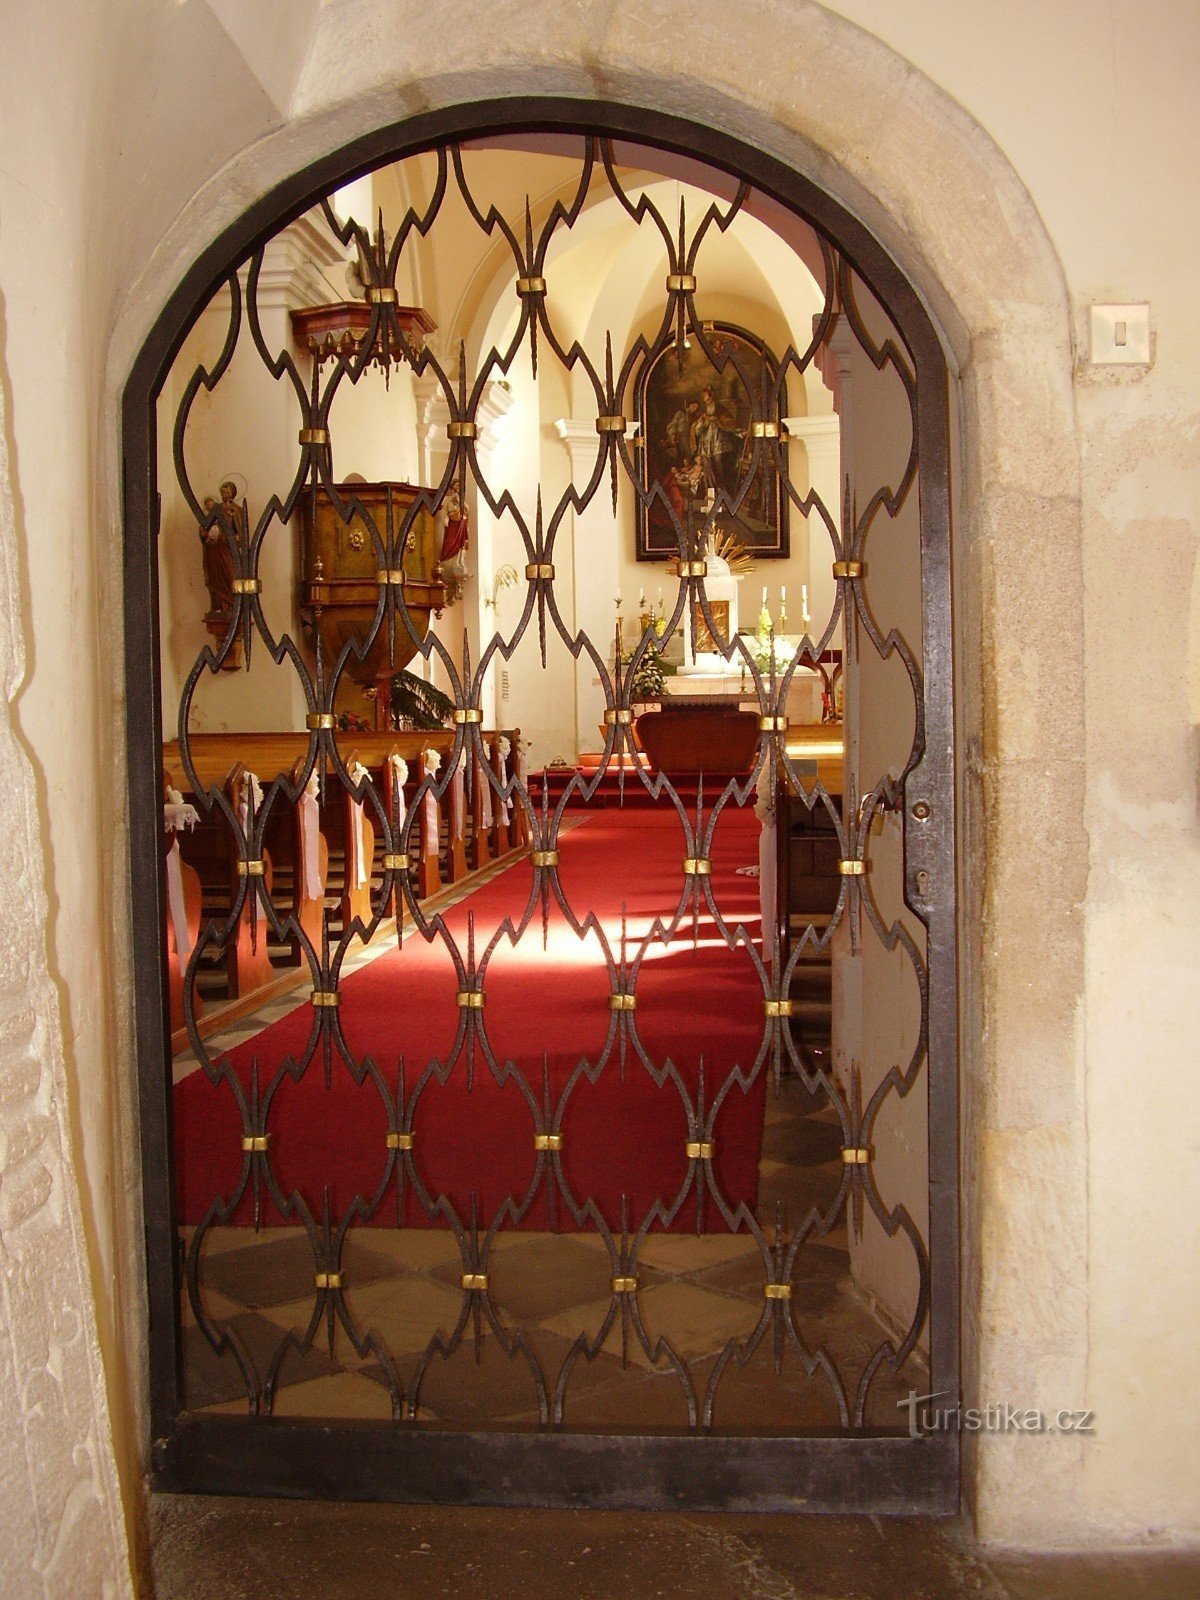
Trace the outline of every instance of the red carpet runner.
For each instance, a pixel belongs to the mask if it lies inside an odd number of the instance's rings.
[[[565,1200],[563,1183],[578,1209],[591,1197],[609,1227],[620,1233],[623,1206],[632,1234],[656,1200],[670,1207],[688,1175],[687,1141],[712,1137],[712,1176],[729,1206],[756,1203],[766,1066],[747,1090],[730,1081],[735,1066],[750,1071],[763,1037],[762,987],[746,948],[727,949],[702,903],[695,949],[690,905],[669,947],[651,944],[636,979],[636,1011],[613,1012],[611,982],[596,934],[579,939],[552,898],[544,949],[540,904],[516,949],[503,935],[485,965],[483,1011],[465,1012],[455,1001],[460,982],[445,942],[414,935],[341,982],[340,1023],[357,1066],[371,1059],[391,1101],[398,1104],[401,1061],[413,1137],[408,1169],[388,1146],[389,1129],[404,1128],[403,1112],[390,1124],[386,1097],[370,1071],[359,1084],[335,1046],[327,1088],[322,1046],[311,1043],[321,1015],[306,1004],[225,1056],[249,1100],[254,1060],[270,1143],[265,1160],[284,1197],[297,1193],[319,1223],[326,1198],[335,1230],[356,1195],[371,1208],[371,1225],[448,1226],[446,1216],[430,1218],[413,1187],[414,1168],[432,1204],[444,1195],[468,1229],[473,1205],[481,1232],[508,1201],[522,1208],[541,1160],[538,1187],[516,1226],[572,1230],[580,1226]],[[656,916],[669,923],[683,893],[684,836],[676,814],[666,808],[585,813],[560,835],[560,882],[579,921],[594,912],[619,965],[623,911],[629,962]],[[252,1222],[251,1157],[243,1153],[243,1121],[232,1086],[196,1071],[175,1088],[175,1136],[181,1221],[194,1225],[246,1185],[231,1221]],[[728,806],[718,822],[712,849],[711,888],[730,929],[742,923],[756,944],[759,936],[758,883],[736,870],[757,862],[759,824],[753,813]],[[479,964],[505,916],[519,923],[532,891],[534,871],[526,858],[465,898],[445,918],[465,963],[470,912]],[[444,1069],[467,1022],[482,1027],[502,1075],[508,1062],[518,1071],[499,1083],[479,1044],[460,1042],[444,1085],[426,1071],[432,1061]],[[657,1085],[627,1035],[622,1065],[621,1024],[635,1032],[656,1071],[673,1061],[680,1080]],[[701,1061],[705,1117],[728,1083],[710,1135],[687,1119],[700,1094]],[[579,1060],[603,1062],[595,1084],[580,1076],[553,1119]],[[672,1226],[695,1229],[698,1210],[693,1186]],[[535,1151],[535,1135],[560,1132],[558,1159]],[[267,1226],[284,1220],[263,1184],[261,1221]],[[711,1196],[704,1203],[703,1227],[725,1229]],[[280,1072],[307,1058],[298,1080]]]

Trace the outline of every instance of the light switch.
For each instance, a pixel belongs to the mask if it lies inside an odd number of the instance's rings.
[[[1093,304],[1090,308],[1090,329],[1091,337],[1090,360],[1092,365],[1150,365],[1150,309],[1148,303],[1113,305]]]

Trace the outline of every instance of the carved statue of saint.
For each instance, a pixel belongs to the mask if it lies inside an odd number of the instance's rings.
[[[204,580],[210,596],[210,608],[204,619],[208,631],[218,640],[225,639],[237,605],[233,585],[236,569],[234,550],[245,551],[248,544],[248,511],[246,501],[237,501],[237,485],[230,479],[220,484],[220,504],[209,496],[204,503],[205,513],[217,513],[215,521],[198,529],[202,549]],[[240,663],[240,646],[235,643],[222,665],[234,670]]]
[[[437,524],[441,537],[440,557],[437,566],[437,571],[446,587],[446,603],[452,605],[461,598],[468,578],[467,553],[469,545],[469,525],[467,513],[463,506],[457,482],[452,482],[443,499],[437,517]]]

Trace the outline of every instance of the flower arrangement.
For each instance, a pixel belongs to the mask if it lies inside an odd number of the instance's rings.
[[[653,643],[648,643],[630,679],[630,701],[643,701],[658,698],[664,692],[665,678],[661,653]]]

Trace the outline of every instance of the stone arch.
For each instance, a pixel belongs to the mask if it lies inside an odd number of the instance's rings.
[[[694,14],[666,3],[653,29],[633,6],[590,6],[567,14],[507,6],[492,31],[464,27],[452,73],[445,70],[444,39],[459,35],[444,12],[435,30],[407,4],[383,18],[366,3],[323,8],[288,123],[252,144],[182,205],[118,314],[107,365],[108,398],[115,398],[160,307],[215,235],[290,173],[368,130],[429,109],[522,92],[595,97],[697,120],[764,150],[821,186],[876,234],[931,312],[956,372],[960,434],[956,545],[962,765],[967,790],[962,855],[964,1043],[965,1373],[968,1402],[1017,1395],[1029,1403],[1081,1404],[1086,1360],[1086,1166],[1079,1071],[1083,942],[1079,911],[1088,867],[1082,813],[1081,525],[1067,299],[1059,263],[1029,195],[1000,151],[960,106],[883,44],[814,3],[775,8],[760,0],[739,13],[735,42],[716,19],[700,39]],[[1005,1471],[1004,1440],[987,1441],[977,1454],[972,1487],[983,1533],[1018,1541],[1035,1539],[1070,1512],[1066,1489],[1034,1462],[1017,1478]],[[1039,656],[1035,683],[1027,639],[1042,628],[1062,644],[1055,657]],[[110,437],[107,521],[114,520],[119,477]],[[1031,952],[1026,935],[1036,911],[1043,944]],[[120,578],[116,559],[104,579],[111,601]],[[1037,579],[1052,551],[1054,584]],[[118,980],[128,989],[128,939]],[[1020,608],[1021,635],[1004,625]]]

